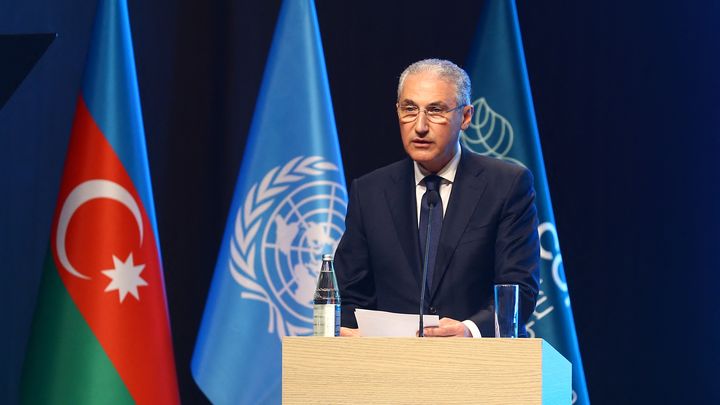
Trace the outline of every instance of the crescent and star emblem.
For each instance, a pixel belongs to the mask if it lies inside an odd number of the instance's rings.
[[[141,210],[134,198],[125,188],[114,182],[108,180],[96,179],[83,182],[74,188],[64,201],[59,217],[56,235],[56,250],[57,256],[63,268],[74,277],[87,280],[92,278],[76,270],[68,258],[66,247],[66,234],[73,215],[83,204],[95,199],[108,199],[119,202],[127,208],[133,216],[137,225],[141,245],[143,240],[143,226]],[[102,270],[103,274],[112,280],[104,292],[118,290],[120,302],[122,302],[129,293],[139,300],[138,286],[147,286],[147,282],[139,276],[145,266],[144,264],[134,264],[133,255],[131,252],[124,261],[113,255],[114,269]]]

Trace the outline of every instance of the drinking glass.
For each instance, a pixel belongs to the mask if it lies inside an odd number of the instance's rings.
[[[516,284],[498,284],[494,286],[494,296],[495,336],[503,338],[518,338],[518,316],[519,286]]]

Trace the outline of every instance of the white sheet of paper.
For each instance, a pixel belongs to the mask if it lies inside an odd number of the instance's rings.
[[[359,309],[355,309],[355,314],[361,336],[407,337],[415,337],[418,330],[419,314],[404,314],[381,311]],[[439,315],[423,315],[424,327],[435,327],[439,326]]]

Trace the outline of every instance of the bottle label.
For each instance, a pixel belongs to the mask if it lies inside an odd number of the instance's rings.
[[[340,326],[340,305],[336,304],[315,304],[313,310],[313,320],[314,318],[313,333],[314,336],[339,336]]]

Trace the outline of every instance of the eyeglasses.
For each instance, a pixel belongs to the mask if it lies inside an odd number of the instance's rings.
[[[437,106],[432,106],[425,109],[421,109],[417,106],[413,105],[404,105],[397,108],[399,119],[401,123],[410,123],[416,121],[421,113],[424,112],[429,122],[438,124],[445,123],[449,121],[447,114],[460,109],[466,105],[459,105],[452,109],[448,109]]]

